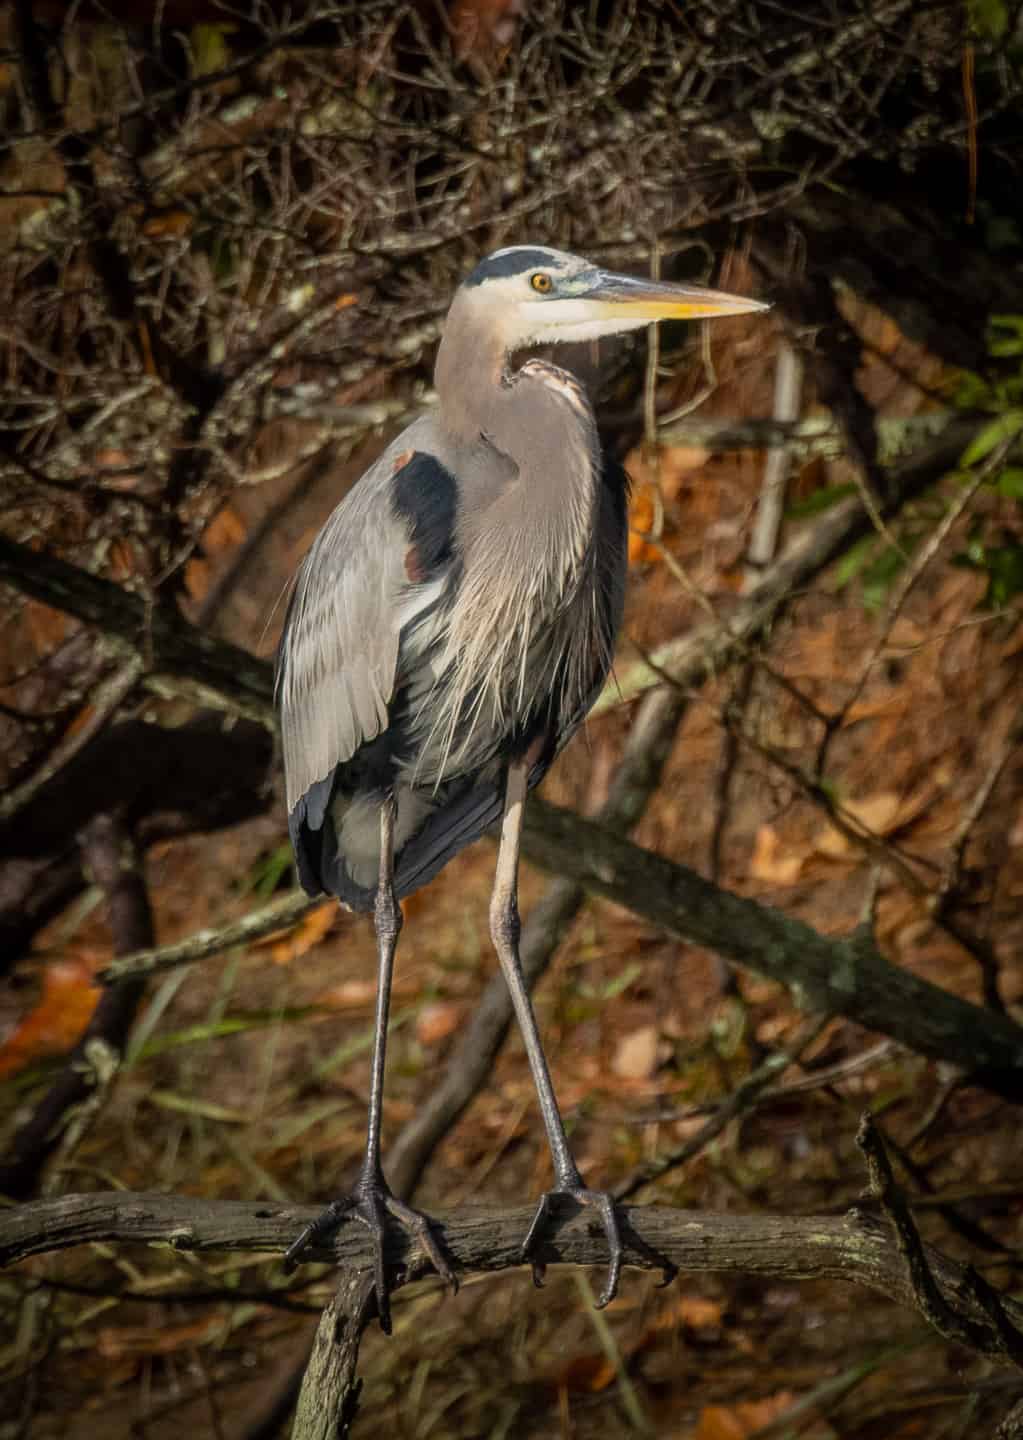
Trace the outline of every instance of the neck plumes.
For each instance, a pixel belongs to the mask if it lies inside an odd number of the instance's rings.
[[[445,763],[457,762],[460,736],[468,736],[480,720],[505,733],[538,697],[557,691],[568,705],[579,705],[593,680],[577,662],[588,650],[579,631],[593,624],[594,542],[600,498],[600,459],[594,415],[582,387],[569,373],[533,359],[516,370],[506,370],[503,339],[480,339],[475,327],[466,323],[450,327],[438,357],[436,376],[443,426],[467,455],[467,481],[460,496],[457,542],[462,568],[459,602],[446,638],[443,668],[454,677],[439,719]]]

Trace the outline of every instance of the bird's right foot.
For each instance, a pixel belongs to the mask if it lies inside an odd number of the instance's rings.
[[[609,1194],[586,1188],[577,1173],[570,1173],[561,1178],[555,1189],[541,1196],[525,1239],[521,1247],[522,1259],[531,1265],[534,1286],[542,1288],[546,1266],[537,1254],[545,1235],[555,1222],[555,1212],[563,1201],[571,1202],[580,1209],[593,1211],[600,1222],[608,1244],[609,1266],[605,1285],[595,1304],[597,1309],[604,1309],[616,1296],[624,1253],[615,1201]],[[662,1269],[662,1285],[668,1285],[675,1278],[678,1269],[633,1232],[629,1238],[629,1245],[642,1256]]]
[[[308,1249],[328,1241],[348,1218],[357,1220],[369,1229],[374,1243],[374,1282],[380,1327],[387,1334],[391,1334],[390,1289],[385,1258],[385,1238],[390,1221],[395,1221],[404,1232],[418,1242],[438,1273],[455,1293],[458,1288],[458,1281],[433,1232],[429,1218],[396,1198],[379,1170],[365,1170],[350,1195],[331,1202],[318,1217],[305,1228],[283,1257],[285,1272],[294,1270]]]

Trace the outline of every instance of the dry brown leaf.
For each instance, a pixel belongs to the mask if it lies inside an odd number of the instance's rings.
[[[329,931],[338,912],[335,900],[328,900],[308,913],[284,936],[273,941],[270,947],[271,957],[276,964],[286,965],[301,957],[322,941]]]
[[[138,568],[136,555],[130,541],[118,538],[114,540],[108,553],[108,572],[109,578],[115,581],[130,579],[138,573]]]
[[[523,12],[523,0],[454,0],[449,19],[450,28],[454,37],[457,57],[462,61],[472,56],[484,57],[509,44],[514,36],[517,19]]]
[[[749,868],[754,878],[771,884],[792,885],[798,878],[804,862],[804,857],[794,853],[786,847],[775,829],[769,823],[764,823],[758,829]]]
[[[659,1045],[659,1033],[656,1026],[648,1025],[635,1029],[620,1040],[611,1063],[612,1071],[621,1078],[637,1080],[649,1078],[656,1070]]]
[[[560,1371],[553,1378],[553,1383],[560,1389],[576,1392],[598,1392],[606,1387],[614,1377],[616,1373],[602,1354],[593,1354],[576,1356]]]
[[[883,836],[891,832],[898,824],[903,798],[895,791],[884,791],[872,796],[844,801],[842,805],[843,812],[866,830],[876,835]],[[848,838],[833,825],[827,824],[814,839],[813,847],[817,852],[833,858],[844,858],[858,849],[854,841]]]
[[[96,1346],[98,1353],[108,1359],[119,1359],[129,1355],[149,1355],[168,1354],[209,1341],[223,1331],[228,1322],[221,1311],[194,1320],[175,1325],[144,1325],[100,1328],[97,1333]]]
[[[62,612],[32,600],[25,600],[22,612],[35,650],[41,654],[49,654],[61,644],[65,637],[67,629],[68,617]]]
[[[461,1024],[464,1014],[463,1006],[451,1001],[440,1001],[425,1005],[420,1011],[416,1020],[416,1037],[420,1044],[426,1046],[438,1044],[455,1032]]]
[[[93,982],[96,962],[86,957],[54,961],[46,966],[42,979],[42,991],[39,1003],[23,1017],[0,1049],[0,1078],[16,1074],[36,1059],[50,1055],[68,1053],[79,1040],[92,1014],[101,992]]]
[[[208,561],[200,556],[193,556],[187,562],[184,569],[184,582],[189,595],[195,602],[201,602],[205,597],[209,589],[211,574],[211,567]]]
[[[628,564],[656,562],[660,557],[660,551],[645,538],[652,530],[656,520],[658,507],[655,487],[649,484],[638,484],[633,492],[629,509]]]
[[[332,986],[316,995],[317,1004],[340,1010],[353,1009],[362,1009],[373,1004],[376,993],[376,980],[359,980],[351,979]]]
[[[170,210],[147,218],[142,227],[142,233],[149,238],[174,238],[189,234],[194,224],[194,218],[189,212],[182,210]]]
[[[792,1392],[784,1391],[756,1402],[742,1402],[731,1407],[714,1405],[703,1407],[692,1440],[746,1440],[791,1407],[795,1397]]]
[[[246,538],[247,527],[240,513],[231,504],[226,504],[216,513],[203,532],[202,545],[205,552],[209,555],[217,555],[234,548]]]
[[[697,1295],[686,1294],[678,1297],[676,1303],[666,1308],[655,1320],[651,1328],[655,1330],[670,1330],[680,1326],[694,1331],[720,1328],[723,1316],[723,1302]]]

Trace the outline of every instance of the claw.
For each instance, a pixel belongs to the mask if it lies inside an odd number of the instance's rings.
[[[597,1309],[604,1309],[617,1295],[624,1252],[615,1203],[611,1196],[604,1192],[589,1190],[580,1183],[567,1183],[541,1196],[521,1249],[522,1260],[531,1265],[534,1285],[541,1289],[546,1266],[534,1254],[551,1221],[553,1203],[562,1199],[573,1201],[578,1207],[595,1209],[600,1217],[608,1244],[609,1262],[607,1280],[595,1304]],[[629,1245],[643,1257],[656,1263],[662,1270],[661,1287],[672,1282],[678,1269],[633,1232],[629,1237]]]
[[[417,1240],[440,1276],[450,1287],[453,1293],[457,1292],[458,1282],[433,1233],[430,1220],[424,1215],[401,1202],[391,1192],[382,1175],[363,1175],[350,1196],[332,1201],[316,1219],[308,1224],[284,1255],[285,1273],[293,1271],[309,1247],[326,1241],[349,1217],[364,1224],[371,1233],[374,1249],[374,1280],[379,1322],[385,1334],[391,1334],[390,1290],[385,1261],[385,1241],[389,1215],[408,1234]]]
[[[611,1302],[617,1291],[623,1254],[623,1249],[613,1202],[610,1196],[602,1192],[592,1191],[579,1184],[569,1183],[541,1196],[528,1231],[521,1248],[522,1257],[533,1267],[534,1284],[537,1284],[537,1270],[544,1268],[534,1258],[534,1253],[551,1220],[552,1203],[565,1198],[584,1208],[595,1208],[599,1213],[608,1243],[610,1258],[607,1282],[596,1304],[601,1309]]]

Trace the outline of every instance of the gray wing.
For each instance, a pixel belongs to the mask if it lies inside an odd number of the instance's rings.
[[[363,746],[386,731],[395,685],[402,631],[435,602],[444,578],[437,561],[449,544],[453,527],[454,479],[432,456],[414,447],[427,438],[426,422],[419,422],[396,440],[339,504],[316,539],[299,571],[278,652],[276,695],[279,708],[289,815],[304,799],[303,818],[314,830],[322,826],[333,774]]]

